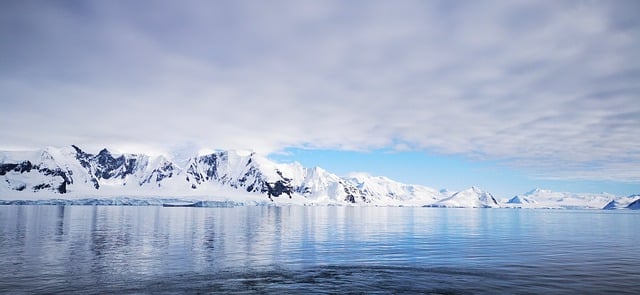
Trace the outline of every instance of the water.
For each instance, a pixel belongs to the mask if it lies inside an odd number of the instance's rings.
[[[599,294],[603,293],[640,294],[640,261],[636,258],[640,247],[640,212],[490,209],[316,207],[295,207],[180,208],[111,206],[0,206],[0,293],[248,293],[375,293],[480,294],[488,293],[529,294]]]

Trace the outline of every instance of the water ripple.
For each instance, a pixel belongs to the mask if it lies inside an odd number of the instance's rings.
[[[640,214],[581,211],[400,208],[280,207],[191,208],[72,206],[0,206],[0,293],[94,294],[113,293],[193,293],[284,294],[293,293],[338,294],[559,294],[575,293],[586,294],[639,294],[640,263],[635,256],[640,235],[635,229],[640,222]]]

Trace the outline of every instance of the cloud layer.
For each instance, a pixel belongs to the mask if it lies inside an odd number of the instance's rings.
[[[544,178],[640,181],[640,21],[635,14],[640,10],[638,1],[399,1],[277,1],[262,5],[249,1],[76,1],[2,1],[0,7],[0,144],[3,148],[77,144],[165,152],[187,144],[198,147],[247,148],[269,153],[291,147],[360,150],[387,148],[462,155],[475,159],[499,161]]]

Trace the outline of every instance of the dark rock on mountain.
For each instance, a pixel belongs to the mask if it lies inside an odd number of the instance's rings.
[[[33,168],[33,164],[29,161],[22,161],[24,162],[16,163],[0,164],[0,176],[2,175],[6,175],[7,172],[12,171],[22,173],[26,172],[30,172]]]
[[[365,196],[365,193],[361,190],[343,181],[340,181],[340,183],[344,188],[344,190],[346,194],[345,201],[351,203],[355,203],[358,198],[364,202],[369,202]]]
[[[69,171],[64,171],[60,168],[52,169],[35,165],[30,161],[23,161],[19,163],[6,163],[0,164],[0,176],[5,175],[9,172],[25,173],[29,173],[33,170],[43,175],[48,176],[59,177],[63,181],[55,187],[59,193],[66,193],[66,184],[71,184],[73,181],[70,175],[73,174]],[[44,189],[51,188],[53,184],[47,183],[44,183],[33,186],[33,191],[38,191]],[[16,191],[23,191],[27,185],[21,184],[15,187]]]

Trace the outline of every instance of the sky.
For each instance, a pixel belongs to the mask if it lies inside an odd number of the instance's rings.
[[[89,150],[108,147],[117,151],[166,154],[185,149],[250,149],[284,162],[297,161],[309,166],[320,166],[338,174],[361,171],[436,188],[462,189],[474,185],[505,196],[522,193],[536,187],[577,192],[640,193],[640,33],[640,1],[268,1],[55,1],[5,0],[0,3],[0,149],[12,150],[76,144]]]

